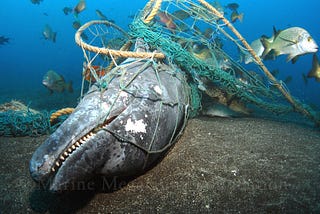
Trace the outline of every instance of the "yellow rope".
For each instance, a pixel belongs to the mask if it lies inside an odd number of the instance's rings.
[[[111,61],[109,65],[105,70],[105,73],[108,73],[115,65],[115,61],[120,57],[114,57],[114,61]],[[125,51],[129,50],[130,46],[131,48],[132,43],[133,42],[129,41],[121,47],[120,51]]]
[[[276,83],[278,82],[276,78],[274,77],[263,63],[261,59],[256,54],[249,44],[247,42],[242,36],[224,16],[215,8],[204,0],[198,0],[200,3],[212,12],[220,19],[225,23],[225,24],[235,35],[242,43],[256,61],[260,67],[266,75],[271,81]],[[300,105],[294,101],[294,100],[284,87],[283,88],[282,84],[278,83],[279,84],[275,84],[275,85],[292,105],[296,111],[301,113],[305,115],[315,122],[318,125],[320,125],[320,121],[315,118],[310,112],[305,109]]]
[[[114,27],[119,30],[125,34],[126,34],[122,29],[112,23],[109,22],[105,20],[94,20],[96,21],[92,21],[88,22],[79,28],[75,35],[75,40],[77,44],[85,50],[105,55],[110,55],[118,57],[129,58],[151,58],[164,59],[165,55],[163,53],[155,52],[157,53],[143,52],[138,52],[140,53],[130,51],[126,51],[116,50],[105,48],[106,47],[101,48],[94,46],[88,44],[82,40],[81,35],[85,29],[92,25],[99,24],[103,24]]]
[[[62,109],[61,109],[51,114],[50,119],[50,124],[51,124],[59,117],[66,114],[71,114],[74,110],[74,108],[64,108]]]
[[[157,14],[161,6],[162,0],[156,0],[156,1],[149,15],[144,19],[144,23],[148,24],[149,23],[152,21]],[[148,2],[148,8],[154,1],[155,0],[150,0],[150,2]]]

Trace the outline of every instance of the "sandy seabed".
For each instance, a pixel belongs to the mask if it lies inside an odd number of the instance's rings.
[[[258,118],[197,118],[190,120],[183,135],[166,157],[157,165],[146,173],[126,183],[116,179],[102,183],[112,191],[80,191],[59,195],[49,193],[38,188],[29,176],[28,165],[33,152],[48,136],[43,136],[36,138],[25,137],[13,138],[0,137],[0,213],[178,213],[320,213],[320,132],[310,127],[292,123],[279,122]]]

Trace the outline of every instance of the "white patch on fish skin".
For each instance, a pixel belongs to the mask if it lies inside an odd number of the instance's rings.
[[[110,107],[108,104],[103,102],[101,105],[102,111],[108,111]]]
[[[121,97],[125,97],[125,99],[128,95],[129,94],[124,91],[121,91],[119,95]]]
[[[162,91],[160,87],[157,85],[155,86],[154,87],[154,91],[155,91],[160,95],[162,95]]]
[[[146,128],[147,124],[144,123],[143,119],[138,120],[136,121],[132,121],[130,117],[127,121],[126,126],[125,124],[125,129],[126,131],[130,131],[134,133],[143,132],[141,133],[146,133]]]

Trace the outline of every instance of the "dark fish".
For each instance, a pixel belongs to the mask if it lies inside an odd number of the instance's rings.
[[[230,3],[225,6],[225,7],[233,11],[235,11],[239,8],[239,4],[235,3]]]
[[[63,13],[66,15],[67,15],[71,13],[72,13],[73,9],[72,11],[72,8],[68,7],[64,7],[63,9]]]
[[[32,0],[30,1],[34,4],[40,4],[40,2],[44,1],[42,0]]]
[[[292,80],[292,76],[287,76],[283,82],[287,84],[289,84]]]
[[[45,75],[42,82],[44,86],[48,88],[50,92],[51,93],[55,91],[56,92],[62,92],[66,90],[70,92],[73,92],[72,86],[72,82],[66,83],[62,75],[59,74],[52,70],[49,70]]]
[[[145,172],[163,156],[174,143],[182,132],[186,121],[189,99],[186,80],[181,73],[164,64],[158,65],[162,70],[158,73],[151,64],[147,67],[145,62],[137,60],[127,59],[124,65],[110,71],[104,80],[108,87],[102,90],[98,83],[93,85],[70,116],[62,124],[33,154],[29,167],[31,176],[36,182],[46,185],[52,191],[61,191],[76,190],[77,185],[97,176],[102,176],[111,178],[115,176],[136,176]],[[137,47],[146,47],[144,43]]]
[[[56,40],[56,34],[58,33],[54,32],[53,31],[52,29],[47,23],[44,28],[42,33],[43,33],[44,38],[47,40],[52,40],[54,43]]]
[[[8,38],[4,36],[0,36],[0,45],[4,45],[8,43],[9,43],[10,38]]]
[[[72,27],[76,30],[78,30],[81,26],[81,25],[80,21],[76,20],[78,21],[74,21],[72,24]],[[84,40],[88,40],[88,36],[83,32],[81,35],[81,38]]]
[[[78,30],[81,26],[81,25],[80,21],[75,21],[72,23],[72,27],[76,30]]]

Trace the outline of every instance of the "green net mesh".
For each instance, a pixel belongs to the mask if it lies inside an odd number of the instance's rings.
[[[46,134],[48,134],[50,130],[49,118],[49,114],[46,112],[39,112],[29,108],[29,107],[18,101],[13,100],[11,102],[0,105],[0,136],[36,136]]]
[[[166,0],[162,2],[161,7],[156,16],[151,22],[147,24],[142,20],[148,15],[151,10],[147,5],[145,9],[134,21],[130,26],[130,30],[129,34],[132,39],[142,37],[153,49],[164,52],[169,62],[175,64],[188,74],[191,86],[198,85],[199,93],[204,93],[214,98],[216,95],[211,93],[217,89],[224,94],[227,101],[236,100],[244,106],[252,105],[276,114],[281,114],[293,112],[297,110],[289,103],[284,95],[274,86],[281,85],[288,94],[284,81],[271,81],[262,71],[258,65],[254,71],[249,71],[243,68],[238,61],[233,60],[233,58],[240,58],[238,54],[232,57],[228,55],[224,49],[228,49],[232,53],[238,53],[239,48],[243,52],[248,52],[236,38],[233,38],[231,33],[218,17],[203,6],[192,1],[185,0],[173,1]],[[319,121],[315,111],[294,97],[293,99],[297,106],[301,106],[311,114],[311,118]],[[218,10],[222,6],[212,3]],[[201,102],[193,102],[193,105],[201,105]],[[198,106],[192,106],[196,109],[202,109]],[[194,99],[198,99],[197,95]]]
[[[42,111],[37,111],[28,107],[20,101],[13,100],[10,102],[4,103],[0,105],[0,136],[10,137],[33,136],[31,137],[49,134],[55,130],[56,128],[60,126],[63,121],[67,118],[67,115],[63,115],[56,119],[54,124],[50,124],[50,115],[54,112]]]

